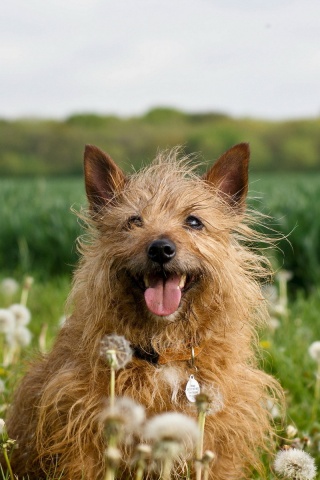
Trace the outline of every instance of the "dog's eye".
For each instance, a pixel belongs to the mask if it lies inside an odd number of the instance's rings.
[[[143,225],[143,221],[141,217],[139,216],[131,216],[127,221],[125,226],[128,230],[129,229],[135,226],[138,227],[142,227]]]
[[[200,230],[204,228],[204,226],[200,219],[192,215],[191,215],[187,217],[185,221],[185,225],[190,228],[197,230]]]

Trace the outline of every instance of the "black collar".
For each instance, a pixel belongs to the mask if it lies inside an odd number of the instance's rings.
[[[139,359],[144,360],[150,363],[155,365],[158,364],[159,356],[159,354],[152,348],[150,352],[148,352],[142,348],[138,346],[131,346],[131,347],[133,351],[133,356]]]

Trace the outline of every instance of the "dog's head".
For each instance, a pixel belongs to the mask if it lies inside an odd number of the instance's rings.
[[[159,155],[153,164],[141,172],[127,177],[109,156],[94,146],[87,146],[85,152],[85,181],[91,216],[98,232],[100,264],[111,289],[117,290],[117,300],[130,306],[145,317],[173,321],[184,316],[200,300],[209,303],[214,296],[214,292],[221,287],[224,273],[233,262],[232,249],[236,248],[231,239],[231,233],[243,216],[248,185],[249,144],[242,143],[235,146],[222,155],[203,177],[197,176],[186,159],[177,160],[177,150]],[[203,297],[203,291],[207,291],[207,301]]]

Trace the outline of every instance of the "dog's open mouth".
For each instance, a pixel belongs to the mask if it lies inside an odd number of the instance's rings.
[[[144,293],[144,297],[146,305],[149,311],[155,315],[160,316],[168,316],[176,312],[180,306],[183,293],[187,291],[192,285],[195,279],[194,277],[186,274],[160,272],[156,273],[146,274],[135,279],[137,283]]]

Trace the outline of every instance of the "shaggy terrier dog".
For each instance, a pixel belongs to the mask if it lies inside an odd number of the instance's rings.
[[[124,336],[130,343],[133,355],[129,363],[116,373],[116,395],[130,397],[144,406],[148,416],[167,411],[183,412],[195,418],[194,395],[199,389],[210,396],[211,410],[207,415],[203,447],[216,453],[209,476],[213,480],[237,480],[251,477],[253,469],[261,470],[261,454],[273,448],[272,420],[267,403],[279,390],[277,382],[258,368],[256,357],[257,329],[264,321],[266,310],[260,286],[268,274],[268,261],[251,247],[261,237],[250,226],[252,219],[246,212],[248,177],[249,147],[243,142],[226,151],[203,176],[198,176],[188,158],[180,158],[178,149],[159,154],[150,166],[129,176],[125,175],[109,156],[94,146],[87,146],[85,152],[85,179],[89,208],[85,216],[88,227],[88,233],[79,244],[82,257],[75,273],[70,302],[72,313],[61,330],[50,353],[35,361],[16,392],[7,423],[10,437],[16,439],[19,446],[13,453],[12,464],[14,473],[33,479],[52,477],[79,480],[93,480],[103,478],[106,466],[105,454],[106,444],[102,411],[109,391],[110,368],[100,353],[101,341],[106,335]]]

